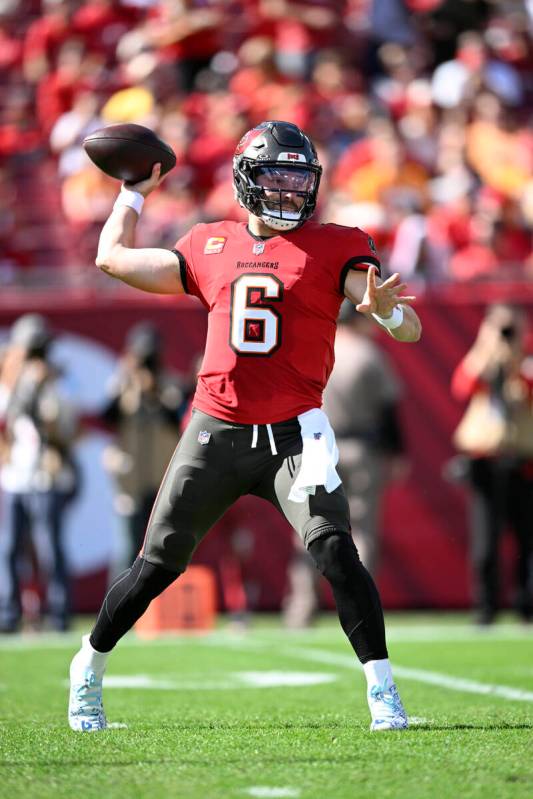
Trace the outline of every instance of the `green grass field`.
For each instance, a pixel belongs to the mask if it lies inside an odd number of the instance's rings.
[[[363,675],[334,619],[327,617],[310,631],[289,633],[279,628],[276,620],[257,620],[244,636],[221,628],[211,635],[139,642],[131,633],[119,646],[109,662],[105,706],[112,729],[91,736],[70,732],[66,722],[67,675],[70,658],[78,647],[79,635],[8,637],[0,639],[1,768],[0,793],[1,798],[79,799],[242,799],[246,797],[297,797],[301,799],[466,798],[533,797],[533,632],[507,620],[482,633],[471,628],[466,617],[427,615],[388,617],[389,647],[402,697],[413,723],[409,731],[370,734]]]

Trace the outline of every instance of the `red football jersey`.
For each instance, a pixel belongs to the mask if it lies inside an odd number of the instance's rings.
[[[246,424],[264,424],[287,420],[322,404],[322,393],[333,366],[336,322],[344,291],[345,278],[350,269],[367,269],[370,264],[380,266],[372,239],[360,229],[309,221],[299,229],[263,239],[253,236],[244,223],[224,221],[195,225],[176,245],[185,292],[198,297],[209,310],[207,341],[193,406],[206,413],[225,420]]]

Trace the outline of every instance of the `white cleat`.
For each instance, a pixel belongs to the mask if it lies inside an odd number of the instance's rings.
[[[383,686],[375,685],[368,691],[367,697],[372,719],[370,730],[375,731],[398,730],[408,728],[408,719],[395,684],[387,685],[386,682]]]
[[[102,676],[98,676],[94,671],[83,662],[84,658],[82,652],[78,652],[72,660],[70,668],[70,692],[68,714],[69,725],[72,730],[84,732],[96,732],[106,728],[107,724],[102,701]]]

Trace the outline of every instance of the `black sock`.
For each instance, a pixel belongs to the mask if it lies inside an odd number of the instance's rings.
[[[309,550],[319,570],[329,582],[332,588],[341,625],[357,655],[361,663],[387,658],[383,612],[378,591],[372,578],[361,562],[355,545],[350,535],[346,533],[334,533],[328,536],[317,539],[310,544]]]
[[[118,576],[108,591],[89,639],[91,646],[99,652],[109,652],[119,640],[143,614],[152,600],[156,597],[179,576],[179,572],[172,572],[152,564],[141,558],[137,558],[130,569]]]

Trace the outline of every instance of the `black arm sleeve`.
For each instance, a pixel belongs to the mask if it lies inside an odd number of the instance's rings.
[[[339,289],[340,293],[344,295],[344,288],[346,279],[349,271],[353,269],[360,271],[368,271],[368,267],[370,264],[376,266],[378,276],[381,276],[381,268],[380,261],[375,257],[366,255],[368,256],[359,256],[348,259],[342,268],[340,276]]]
[[[179,261],[180,277],[184,291],[185,293],[190,294],[187,284],[186,261],[182,253],[175,249],[170,250],[175,254]]]

